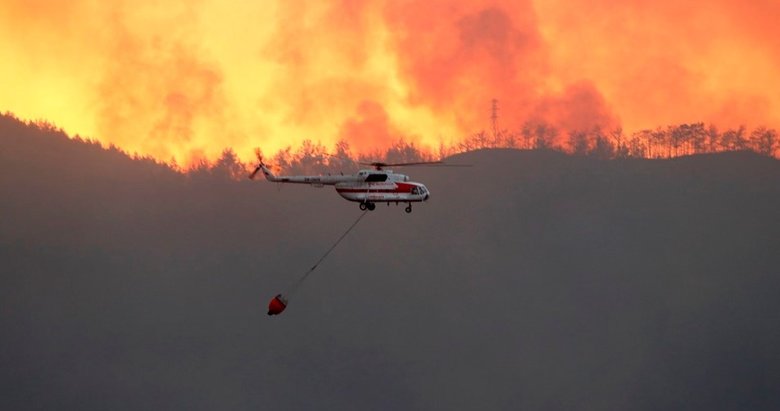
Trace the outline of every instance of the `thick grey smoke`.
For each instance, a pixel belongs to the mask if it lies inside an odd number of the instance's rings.
[[[282,315],[270,319],[265,313],[267,301],[305,271],[361,212],[329,190],[230,180],[210,172],[184,177],[148,162],[131,161],[120,154],[36,131],[4,118],[0,124],[0,373],[0,409],[510,409],[777,409],[780,343],[779,254],[780,164],[775,160],[737,153],[659,161],[641,160],[602,161],[550,152],[482,151],[451,160],[475,165],[469,169],[423,169],[407,171],[431,189],[432,199],[408,215],[399,207],[381,205],[361,222],[308,280]]]

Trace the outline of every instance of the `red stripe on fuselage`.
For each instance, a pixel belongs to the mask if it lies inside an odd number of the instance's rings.
[[[336,187],[336,191],[340,193],[411,193],[411,191],[415,185],[406,183],[396,183],[396,188],[390,189],[378,189],[369,187],[368,189],[364,188],[344,188]]]
[[[342,193],[409,193],[406,191],[402,191],[394,189],[336,189],[337,192]]]

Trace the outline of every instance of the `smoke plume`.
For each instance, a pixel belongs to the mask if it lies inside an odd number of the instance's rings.
[[[28,119],[48,119],[73,134],[80,134],[164,161],[174,158],[184,164],[199,156],[216,159],[225,147],[233,147],[242,159],[251,159],[254,146],[269,152],[309,139],[331,147],[341,138],[362,154],[381,149],[401,138],[429,147],[490,128],[490,101],[498,99],[498,122],[501,129],[518,130],[528,121],[546,121],[561,130],[621,127],[628,132],[686,122],[708,122],[722,128],[741,125],[778,127],[780,120],[779,73],[780,59],[780,28],[773,19],[780,14],[780,5],[772,1],[699,0],[681,3],[673,0],[474,1],[455,3],[439,0],[425,2],[344,0],[319,3],[300,1],[231,5],[209,0],[158,3],[150,0],[99,2],[50,2],[10,0],[0,5],[0,58],[9,63],[0,67],[0,77],[11,79],[0,94],[0,109]]]

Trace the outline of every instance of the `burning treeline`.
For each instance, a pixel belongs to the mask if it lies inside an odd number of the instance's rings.
[[[751,130],[743,126],[721,130],[715,126],[702,123],[684,124],[649,129],[627,134],[620,128],[606,129],[595,127],[591,129],[562,132],[553,125],[542,123],[526,123],[520,131],[499,130],[483,131],[473,134],[454,144],[448,145],[443,143],[434,149],[420,147],[414,143],[399,139],[387,149],[353,156],[347,141],[340,141],[331,151],[324,145],[307,140],[297,149],[288,147],[275,153],[272,157],[274,164],[281,169],[290,172],[335,172],[353,169],[359,163],[379,160],[387,162],[405,162],[441,159],[450,155],[487,148],[548,149],[560,151],[573,155],[585,155],[605,159],[630,157],[635,158],[662,159],[699,154],[732,151],[752,151],[765,156],[777,156],[780,148],[780,140],[777,130],[761,126]],[[229,151],[223,154],[222,161],[234,155]],[[201,162],[199,167],[204,167],[206,163]]]
[[[625,158],[665,159],[682,156],[733,151],[752,151],[765,156],[776,157],[780,154],[780,136],[776,130],[762,126],[750,129],[744,126],[722,130],[711,124],[698,123],[673,125],[626,133],[621,128],[605,129],[597,127],[587,130],[562,131],[551,124],[526,122],[520,130],[494,129],[487,131],[479,131],[451,144],[442,143],[434,148],[422,146],[400,137],[392,140],[387,148],[364,152],[356,152],[347,141],[341,140],[331,147],[306,139],[299,147],[288,146],[275,152],[265,152],[259,148],[255,148],[255,156],[263,159],[281,172],[293,174],[322,174],[354,171],[364,163],[379,161],[391,163],[438,160],[458,153],[491,148],[509,148],[531,150],[554,150],[576,156],[590,156],[602,159]],[[134,158],[164,164],[178,171],[188,173],[213,173],[242,179],[255,165],[255,159],[241,159],[233,148],[224,148],[218,159],[211,161],[202,156],[189,163],[161,162],[153,157],[137,153],[126,153]],[[48,122],[22,122],[9,113],[0,116],[4,122],[18,123],[63,137],[67,136],[65,132]],[[69,136],[73,139],[100,146],[98,141]],[[127,152],[114,145],[108,145],[111,151]]]
[[[255,149],[255,156],[263,158],[281,172],[318,174],[350,172],[360,167],[362,161],[405,162],[438,160],[455,154],[487,148],[508,148],[532,150],[555,150],[572,155],[591,156],[602,159],[629,158],[665,159],[689,155],[734,151],[752,151],[765,156],[777,157],[780,152],[780,137],[775,129],[762,126],[752,129],[743,126],[721,130],[715,126],[702,123],[673,125],[626,134],[621,128],[607,129],[597,128],[563,132],[550,123],[527,123],[518,131],[496,129],[474,133],[453,144],[442,143],[436,148],[424,147],[402,138],[394,139],[386,149],[356,154],[347,141],[341,140],[332,147],[307,139],[298,147],[289,146],[274,153],[265,153],[259,148]],[[240,179],[255,165],[253,160],[241,159],[232,148],[224,148],[220,157],[212,162],[203,156],[187,164],[179,164],[175,162],[161,162],[178,171],[188,173],[215,173]],[[42,121],[28,122],[26,126],[64,136],[65,132],[50,123]],[[136,153],[128,154],[135,158],[161,163],[153,157]],[[70,138],[100,146],[99,142],[75,136]],[[4,121],[20,121],[10,114],[4,114]],[[109,145],[111,151],[123,151],[120,147]]]

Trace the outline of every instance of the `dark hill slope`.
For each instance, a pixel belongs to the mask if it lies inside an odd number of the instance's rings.
[[[281,317],[267,318],[264,305],[305,271],[359,214],[356,204],[344,202],[332,190],[227,180],[211,173],[185,177],[148,162],[137,162],[86,144],[33,133],[24,137],[4,124],[0,131],[0,409],[778,409],[780,369],[780,252],[780,162],[742,152],[659,161],[637,160],[601,161],[549,152],[494,150],[463,154],[448,161],[475,165],[465,169],[405,169],[432,190],[432,199],[407,216],[400,207],[382,205],[369,214],[308,280]]]

